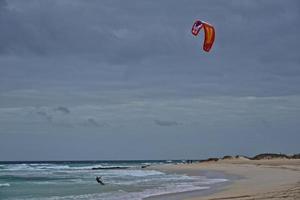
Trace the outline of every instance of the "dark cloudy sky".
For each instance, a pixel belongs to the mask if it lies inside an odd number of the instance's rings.
[[[0,0],[0,160],[47,160],[70,159],[163,159],[202,158],[227,154],[242,154],[251,155],[262,152],[300,153],[300,4],[298,0],[218,0],[214,1],[186,0],[177,1],[171,0],[89,0]],[[216,42],[210,53],[202,52],[203,32],[197,39],[189,32],[195,19],[201,19],[214,25],[216,29]]]

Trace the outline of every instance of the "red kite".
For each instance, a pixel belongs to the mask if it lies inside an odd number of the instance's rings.
[[[203,50],[207,52],[209,52],[212,47],[213,44],[215,39],[215,30],[213,26],[206,22],[205,22],[198,20],[197,19],[193,25],[192,30],[192,34],[195,36],[197,36],[202,28],[204,28],[205,37],[203,45]]]

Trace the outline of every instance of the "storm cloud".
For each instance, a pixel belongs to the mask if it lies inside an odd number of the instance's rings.
[[[253,154],[262,151],[279,151],[289,153],[299,151],[299,145],[294,141],[299,141],[300,96],[300,3],[296,0],[253,0],[203,1],[193,0],[187,1],[157,0],[151,1],[131,0],[127,1],[117,0],[90,1],[78,0],[0,0],[0,160],[35,159],[44,159],[45,154],[54,159],[154,159],[210,156],[237,153]],[[216,29],[216,42],[210,53],[202,52],[203,34],[196,38],[191,35],[190,28],[196,18],[212,23]],[[79,158],[71,158],[79,144],[90,151]],[[122,151],[113,150],[109,153],[104,150],[113,145],[117,145]],[[19,149],[32,143],[33,150],[22,151]],[[54,144],[65,147],[59,151],[52,151]],[[43,143],[43,149],[34,149],[35,143]],[[96,141],[106,141],[101,145],[92,145]],[[72,137],[73,144],[65,144]],[[97,152],[106,152],[100,158]],[[129,142],[136,145],[131,147],[126,146]],[[156,153],[155,148],[162,150]]]

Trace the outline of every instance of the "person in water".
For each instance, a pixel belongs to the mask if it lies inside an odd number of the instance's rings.
[[[96,180],[99,184],[104,185],[104,184],[102,180],[101,175],[100,177],[98,176],[97,175]]]

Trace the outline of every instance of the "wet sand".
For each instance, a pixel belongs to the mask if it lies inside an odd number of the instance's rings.
[[[251,160],[240,158],[238,159],[232,159],[191,164],[166,165],[153,167],[159,170],[174,173],[184,173],[193,176],[202,174],[206,171],[217,172],[229,177],[235,177],[231,183],[222,186],[213,191],[206,193],[202,191],[187,192],[183,194],[176,194],[153,197],[150,199],[170,199],[201,200],[223,200],[227,199],[242,200],[249,200],[253,199],[264,200],[271,199],[278,200],[282,199],[291,200],[300,200],[300,159],[283,159],[261,160]]]

